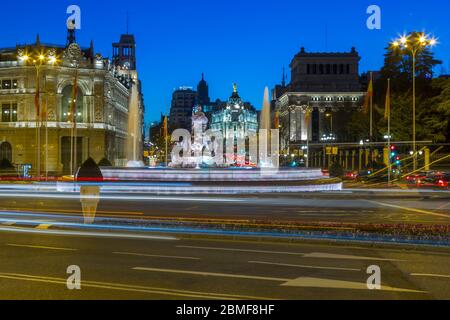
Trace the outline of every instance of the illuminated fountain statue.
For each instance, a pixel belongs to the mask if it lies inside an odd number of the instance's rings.
[[[175,130],[172,135],[172,140],[175,144],[171,156],[172,161],[170,167],[198,168],[202,166],[215,167],[247,167],[278,168],[278,155],[279,145],[278,130],[271,130],[270,107],[268,87],[265,91],[263,109],[261,117],[262,128],[258,132],[258,121],[256,109],[250,104],[243,101],[238,94],[237,85],[233,84],[233,93],[227,103],[212,114],[211,128],[207,131],[208,120],[200,107],[192,114],[192,134],[184,129]]]
[[[203,153],[205,146],[207,149],[208,145],[207,137],[205,136],[207,124],[208,124],[208,119],[202,111],[201,107],[198,107],[196,112],[192,116],[192,124],[193,142],[191,146],[192,158],[191,160],[193,165],[198,168],[203,162]]]
[[[173,136],[182,138],[180,142],[179,138],[176,142],[171,154],[172,162],[168,165],[172,167],[198,168],[202,165],[206,165],[210,166],[215,164],[212,150],[218,149],[218,144],[213,143],[215,138],[211,139],[211,131],[207,129],[208,119],[202,111],[201,107],[199,106],[192,115],[192,135],[186,129],[179,129],[174,131]]]

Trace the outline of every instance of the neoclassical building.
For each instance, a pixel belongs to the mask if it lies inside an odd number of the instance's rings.
[[[361,89],[359,74],[359,65],[360,57],[356,49],[352,48],[350,52],[330,53],[311,53],[303,48],[295,55],[290,65],[291,73],[291,81],[289,85],[284,84],[284,71],[282,85],[277,86],[274,91],[275,101],[275,110],[279,111],[280,139],[281,148],[286,152],[298,149],[307,142],[319,144],[323,143],[346,142],[347,138],[343,133],[342,129],[350,119],[353,112],[361,111],[363,107],[365,94]]]
[[[94,47],[92,41],[89,48],[81,48],[75,41],[74,33],[69,31],[68,43],[64,46],[42,44],[38,36],[34,44],[0,49],[0,104],[2,115],[0,125],[0,160],[7,159],[20,170],[24,166],[31,166],[31,173],[36,173],[39,166],[41,175],[69,173],[90,156],[97,161],[105,158],[115,165],[125,165],[127,160],[136,160],[142,149],[142,126],[143,102],[136,73],[131,73],[118,62],[114,63],[98,54],[94,54]],[[137,122],[130,133],[129,117]],[[138,96],[132,99],[133,88]],[[136,110],[134,115],[129,114],[132,109]],[[136,106],[130,107],[133,99]],[[131,55],[134,51],[126,50]]]

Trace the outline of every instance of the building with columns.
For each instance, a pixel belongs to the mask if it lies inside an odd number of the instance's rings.
[[[97,162],[105,158],[115,165],[124,165],[130,157],[127,153],[127,147],[130,143],[129,125],[132,90],[139,82],[136,75],[133,77],[122,71],[123,67],[95,52],[93,43],[87,48],[81,48],[75,41],[74,30],[69,30],[68,43],[64,46],[42,44],[38,36],[35,43],[0,49],[0,104],[2,115],[0,126],[0,159],[7,159],[19,170],[24,166],[30,166],[34,175],[39,171],[41,175],[66,174],[73,172],[86,158],[91,157]],[[135,118],[136,124],[142,132],[143,99],[138,89],[138,112]],[[137,141],[135,149],[142,148],[142,143]]]
[[[291,71],[291,83],[286,85],[283,76],[283,83],[274,89],[275,110],[279,112],[280,136],[280,146],[285,155],[299,150],[307,144],[329,144],[339,142],[349,142],[342,129],[347,123],[351,117],[352,112],[362,111],[365,93],[361,91],[359,72],[359,55],[353,47],[350,52],[338,53],[307,53],[304,48],[294,57],[290,65]]]

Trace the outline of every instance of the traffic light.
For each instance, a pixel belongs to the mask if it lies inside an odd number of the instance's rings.
[[[389,149],[390,149],[390,160],[391,164],[399,166],[401,163],[401,159],[399,155],[398,156],[397,147],[395,145],[391,145]]]
[[[397,153],[396,146],[392,145],[390,147],[390,151],[391,161],[392,163],[395,159],[396,161]]]

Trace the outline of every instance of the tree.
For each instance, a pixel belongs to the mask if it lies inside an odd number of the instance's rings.
[[[412,101],[413,57],[411,51],[398,49],[388,46],[386,50],[383,68],[381,70],[381,76],[374,85],[375,89],[374,94],[374,104],[378,106],[384,106],[387,88],[387,80],[391,78],[391,132],[395,140],[402,140],[406,141],[412,139]],[[437,141],[441,141],[444,135],[439,131],[443,126],[443,122],[438,120],[442,117],[438,115],[443,110],[434,108],[430,105],[435,102],[432,98],[441,91],[433,85],[434,68],[442,62],[436,59],[432,51],[427,47],[420,48],[416,55],[416,137],[421,140],[424,139]],[[376,108],[377,112],[375,117],[377,126],[376,130],[379,134],[379,140],[387,133],[387,123],[384,117],[384,107],[382,108]],[[417,38],[422,34],[418,32],[411,32],[411,39]]]
[[[449,123],[450,115],[450,79],[434,79],[432,83],[433,90],[437,93],[426,101],[428,108],[424,108],[420,116],[424,127],[427,129],[421,134],[436,142],[444,142],[450,140],[450,127]]]
[[[99,167],[96,163],[92,158],[88,158],[81,166],[78,171],[76,176],[76,180],[79,181],[101,181],[103,180],[103,176],[101,171]]]
[[[377,93],[378,98],[382,98],[383,94],[386,90],[386,83],[388,78],[392,79],[391,88],[392,92],[404,92],[408,90],[412,87],[413,71],[413,55],[411,51],[394,48],[390,43],[386,48],[386,52],[384,56],[384,65],[381,71],[381,76],[380,80],[381,84],[381,93],[379,89]],[[434,75],[434,68],[442,63],[441,61],[434,58],[434,54],[429,47],[420,47],[417,52],[416,57],[416,80],[417,92],[426,95],[426,89],[430,89],[432,80]],[[423,34],[418,32],[412,32],[410,35],[411,39],[417,39]]]
[[[363,112],[356,111],[351,113],[350,121],[345,122],[345,126],[343,129],[343,135],[348,138],[348,141],[356,141],[363,140],[369,137],[369,124],[370,126],[369,116]]]
[[[337,162],[333,162],[330,167],[329,169],[329,173],[330,177],[343,177],[344,175],[344,170],[342,166]]]
[[[112,167],[112,165],[110,161],[108,159],[104,158],[100,160],[98,164],[99,167]]]

